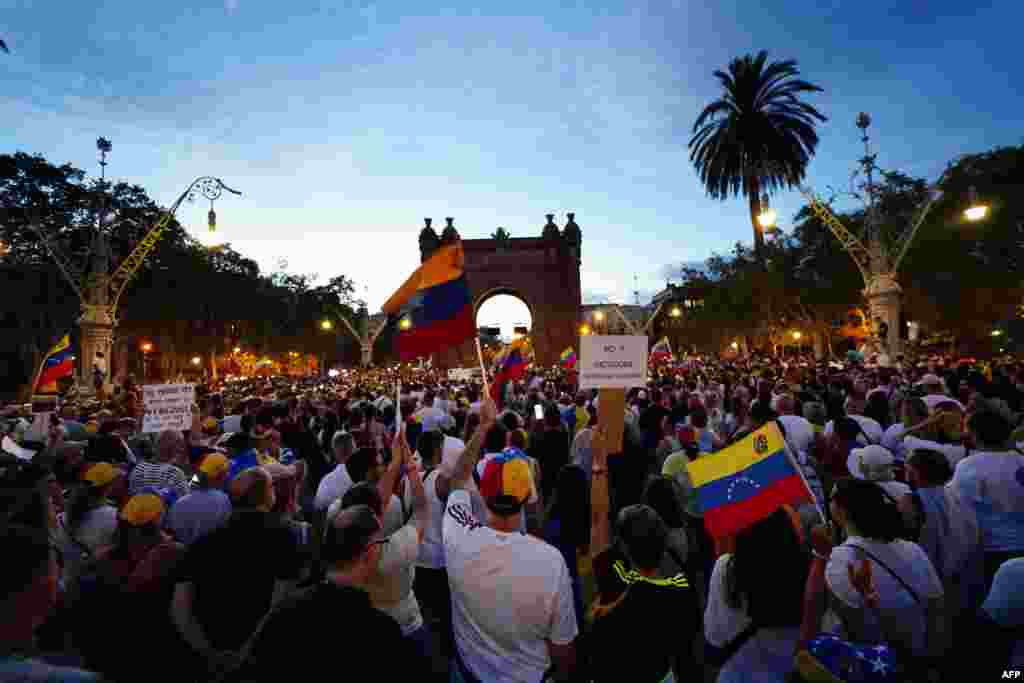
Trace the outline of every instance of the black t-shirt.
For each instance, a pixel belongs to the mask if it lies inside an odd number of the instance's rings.
[[[344,662],[355,658],[384,673],[385,680],[421,680],[430,671],[428,662],[423,662],[409,642],[403,638],[397,622],[389,616],[373,608],[366,591],[325,581],[286,598],[270,615],[253,644],[250,657],[240,678],[246,681],[274,683],[294,679],[297,672],[322,672],[332,679],[345,668]]]
[[[227,525],[204,536],[189,547],[178,579],[179,583],[192,583],[194,587],[193,613],[211,645],[217,650],[236,650],[247,640],[260,620],[270,607],[276,580],[297,579],[302,568],[302,555],[295,535],[267,514],[253,511],[236,511]]]
[[[659,683],[678,657],[683,681],[702,679],[702,674],[692,655],[696,636],[701,627],[695,590],[683,573],[668,579],[646,579],[631,571],[623,562],[618,561],[627,579],[620,581],[626,594],[608,611],[595,619],[586,638],[586,646],[589,657],[590,672],[596,682],[607,681],[612,682]]]

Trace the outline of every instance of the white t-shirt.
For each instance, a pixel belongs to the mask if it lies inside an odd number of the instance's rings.
[[[984,550],[988,552],[1013,551],[1024,550],[1024,455],[1014,452],[973,452],[957,464],[951,484],[961,495],[963,501],[974,507],[982,533]]]
[[[904,435],[906,431],[906,427],[901,422],[897,422],[886,429],[881,440],[881,445],[889,450],[897,460],[902,461],[906,459],[907,455],[904,443]]]
[[[102,505],[85,513],[81,521],[72,535],[67,528],[67,512],[58,515],[58,524],[55,536],[64,564],[64,572],[63,577],[66,585],[71,586],[76,582],[82,566],[87,559],[83,556],[85,552],[84,546],[94,555],[101,547],[112,544],[118,524],[116,508],[111,505]]]
[[[445,555],[451,593],[455,639],[462,661],[479,680],[498,683],[539,682],[550,665],[547,641],[561,646],[572,642],[578,634],[571,580],[565,562],[558,550],[537,538],[519,533],[504,533],[482,525],[472,514],[469,492],[455,489],[449,496],[443,524]]]
[[[793,666],[793,656],[799,637],[799,626],[783,628],[761,628],[732,656],[721,670],[718,679],[718,683],[735,683],[757,681],[785,683]],[[733,608],[726,602],[726,573],[731,554],[722,554],[715,563],[711,577],[707,604],[704,617],[704,628],[707,641],[716,647],[724,647],[750,625],[751,621],[744,608]]]
[[[963,445],[953,443],[943,444],[911,436],[903,438],[903,447],[908,458],[913,450],[922,449],[932,450],[943,453],[948,461],[951,467],[955,468],[958,462],[964,458],[966,454],[966,450]]]
[[[418,602],[413,592],[414,567],[418,554],[417,530],[414,524],[407,524],[389,537],[386,543],[382,544],[381,553],[376,572],[370,578],[366,586],[373,606],[396,620],[405,636],[412,633],[424,624]]]
[[[805,455],[808,454],[813,443],[815,434],[813,426],[808,420],[800,416],[792,415],[782,415],[777,418],[784,428],[786,433],[785,438],[790,446]]]
[[[353,482],[344,464],[339,464],[322,479],[318,487],[314,500],[314,507],[318,510],[327,509],[334,502],[340,500],[349,489],[353,486]]]
[[[423,567],[437,569],[445,567],[442,526],[445,508],[444,502],[437,496],[436,487],[439,471],[435,469],[424,479],[424,486],[427,502],[427,508],[425,512],[428,518],[423,540],[419,545],[418,558],[417,564]]]
[[[835,597],[850,607],[863,608],[863,597],[851,584],[848,572],[849,564],[858,569],[865,558],[872,563],[872,578],[879,597],[880,609],[893,616],[893,622],[899,624],[912,639],[910,643],[917,654],[923,654],[927,628],[925,613],[925,601],[943,595],[943,586],[929,558],[922,548],[915,543],[899,540],[890,543],[853,536],[834,549],[826,567],[826,583]],[[917,602],[890,572],[865,554],[851,547],[853,545],[861,546],[884,563],[915,591],[921,602]],[[869,627],[877,628],[877,635],[881,638],[881,627],[869,609],[864,618]]]
[[[446,413],[435,406],[428,406],[422,408],[414,414],[414,418],[421,423],[423,431],[439,431],[449,428],[454,422],[453,418]]]
[[[883,437],[883,430],[880,424],[874,419],[860,415],[847,415],[859,423],[863,433],[857,435],[856,439],[861,445],[876,444],[880,444]],[[833,432],[834,421],[830,421],[825,425],[824,434],[828,438]]]

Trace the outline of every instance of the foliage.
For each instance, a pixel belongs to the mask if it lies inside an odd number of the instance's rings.
[[[815,125],[827,119],[812,106],[800,101],[800,95],[823,91],[820,87],[798,78],[799,72],[795,60],[767,63],[767,52],[762,51],[755,55],[745,55],[730,62],[728,72],[714,71],[722,89],[722,96],[705,107],[694,123],[692,137],[689,143],[690,158],[709,196],[722,200],[741,195],[750,201],[752,221],[755,233],[755,247],[759,252],[763,247],[763,239],[756,221],[761,193],[791,187],[803,178],[818,141]]]
[[[129,345],[141,339],[151,340],[162,356],[165,373],[176,374],[181,357],[227,352],[239,344],[263,354],[286,353],[293,350],[340,355],[352,362],[358,358],[358,346],[340,326],[327,335],[318,326],[323,317],[342,314],[355,321],[354,282],[340,274],[319,285],[315,275],[296,275],[283,271],[263,275],[257,263],[227,246],[214,252],[203,248],[174,220],[121,299],[118,339]],[[0,344],[0,366],[7,384],[26,383],[44,351],[62,334],[73,329],[80,302],[29,224],[29,216],[36,216],[55,246],[66,255],[72,277],[88,277],[97,215],[101,206],[105,207],[104,231],[110,239],[112,270],[164,212],[141,187],[122,183],[101,185],[88,180],[84,172],[68,164],[56,166],[41,157],[20,153],[0,156],[0,236],[11,248],[0,264],[0,290],[9,294],[0,298],[0,317],[7,333]]]

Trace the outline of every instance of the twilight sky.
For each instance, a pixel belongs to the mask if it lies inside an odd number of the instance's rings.
[[[667,0],[614,3],[581,2],[455,3],[436,10],[430,3],[222,0],[176,2],[0,0],[0,34],[12,51],[0,57],[0,152],[26,151],[95,171],[95,137],[111,138],[110,176],[143,185],[158,202],[170,204],[195,175],[216,175],[246,195],[223,198],[217,207],[224,239],[269,271],[283,257],[291,271],[353,277],[374,311],[419,262],[416,239],[423,217],[453,216],[463,238],[486,237],[499,225],[517,236],[539,236],[546,213],[576,212],[583,234],[583,284],[586,300],[633,301],[634,274],[643,298],[663,286],[665,265],[704,258],[752,236],[745,202],[707,199],[689,163],[686,146],[695,115],[718,93],[711,73],[737,55],[766,48],[775,59],[797,58],[804,76],[827,90],[810,101],[829,117],[807,180],[822,193],[827,185],[846,187],[860,149],[854,118],[861,109],[871,113],[882,166],[935,179],[950,157],[1022,141],[1024,70],[1019,69],[1019,38],[1024,6],[1019,0],[959,0],[764,2]],[[196,234],[205,230],[205,202],[184,206],[177,217]],[[785,229],[801,201],[796,192],[772,198]]]

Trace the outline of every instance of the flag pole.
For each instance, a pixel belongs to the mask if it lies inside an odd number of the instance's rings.
[[[475,338],[475,343],[478,359],[482,373],[482,378],[485,395],[489,396],[490,392],[485,364],[483,358],[479,335]]]
[[[395,402],[396,410],[396,418],[395,431],[396,435],[399,434],[402,428],[402,415],[400,399],[401,393],[401,379],[399,376],[396,386],[396,398]]]
[[[799,462],[795,456],[793,450],[787,440],[783,435],[784,451],[790,462],[794,467],[811,497],[822,523],[827,526],[828,522],[821,503],[817,498],[807,479]],[[782,437],[782,431],[776,423],[775,427]]]

